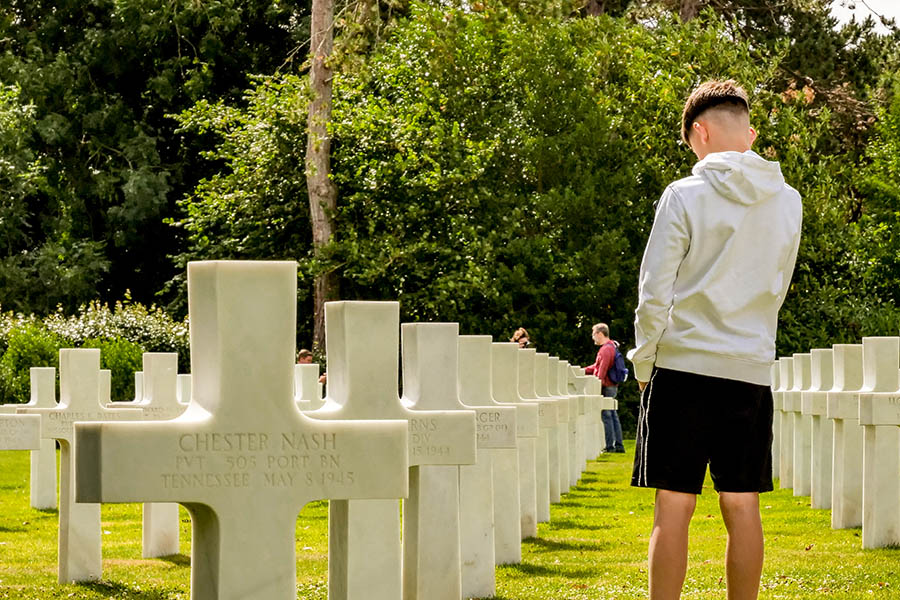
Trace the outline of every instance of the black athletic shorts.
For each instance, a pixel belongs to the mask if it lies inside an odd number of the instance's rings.
[[[770,387],[744,382],[655,367],[649,382],[641,396],[632,486],[656,488],[700,495],[708,464],[716,492],[765,492],[773,490],[771,448],[772,442],[773,401]]]

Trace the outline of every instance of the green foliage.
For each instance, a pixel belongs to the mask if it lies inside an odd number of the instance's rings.
[[[107,304],[93,302],[80,308],[76,315],[68,316],[59,311],[43,319],[9,312],[0,314],[0,404],[6,403],[27,402],[30,388],[30,366],[58,366],[58,353],[60,348],[99,348],[101,352],[101,366],[112,371],[112,399],[118,401],[130,400],[133,396],[133,373],[142,369],[142,352],[178,352],[179,372],[190,372],[190,353],[188,323],[175,321],[157,306],[146,307],[138,303],[119,302],[111,310]]]
[[[19,318],[6,320],[13,325],[4,332],[4,348],[0,362],[0,404],[27,403],[30,397],[30,367],[58,367],[58,352],[61,342],[60,338],[52,332],[47,330],[40,322],[34,319]]]
[[[0,164],[18,165],[19,187],[11,187],[15,202],[0,201],[0,231],[5,248],[0,249],[0,286],[6,307],[45,314],[60,304],[70,311],[100,295],[102,299],[119,298],[130,288],[138,299],[149,302],[173,273],[169,256],[178,252],[178,230],[165,225],[164,218],[177,214],[176,201],[208,172],[200,155],[203,139],[185,139],[176,132],[177,122],[169,117],[201,100],[238,99],[253,73],[270,73],[290,64],[295,53],[302,57],[308,30],[308,2],[286,3],[258,0],[167,1],[153,0],[17,0],[0,6],[0,82],[16,85],[17,101],[4,86],[0,104]],[[5,129],[10,114],[18,111],[20,123],[14,129]],[[8,175],[0,171],[0,187],[6,195]],[[10,226],[18,235],[4,235]]]
[[[120,337],[112,339],[104,339],[94,338],[86,340],[82,345],[83,348],[96,348],[101,350],[101,368],[111,370],[111,401],[129,401],[134,399],[134,372],[142,370],[142,357],[144,350],[140,345]]]

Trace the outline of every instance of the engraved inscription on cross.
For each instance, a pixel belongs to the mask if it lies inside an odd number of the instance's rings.
[[[61,349],[59,354],[60,374],[60,401],[56,407],[47,408],[27,407],[18,409],[18,414],[31,414],[40,416],[42,438],[59,441],[60,447],[58,578],[60,583],[66,583],[99,579],[102,572],[100,505],[76,503],[73,486],[74,463],[73,450],[75,421],[104,421],[137,419],[141,416],[139,411],[132,409],[109,409],[100,404],[100,349]]]
[[[407,494],[407,425],[397,421],[323,421],[307,418],[297,409],[292,392],[296,314],[296,263],[219,261],[188,264],[188,282],[193,392],[188,411],[172,421],[77,425],[77,500],[89,502],[180,502],[192,515],[191,597],[195,600],[283,600],[296,598],[295,524],[300,508],[314,499],[398,498]]]
[[[33,416],[0,414],[0,450],[37,450],[40,442],[40,417]]]

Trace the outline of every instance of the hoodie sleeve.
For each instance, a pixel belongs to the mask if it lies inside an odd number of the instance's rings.
[[[673,188],[669,185],[661,196],[640,269],[639,282],[639,297],[635,321],[635,337],[636,347],[627,354],[634,366],[636,380],[645,382],[649,380],[656,358],[658,342],[665,330],[674,295],[674,284],[680,266],[690,246],[690,234],[683,205]]]

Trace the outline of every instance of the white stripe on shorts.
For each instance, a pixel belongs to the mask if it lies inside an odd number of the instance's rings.
[[[644,433],[641,451],[639,481],[642,485],[647,486],[647,462],[649,433],[649,418],[650,404],[653,388],[653,383],[658,371],[655,370],[647,387],[647,400],[643,412],[643,418],[642,429]],[[641,483],[641,477],[643,480]]]

